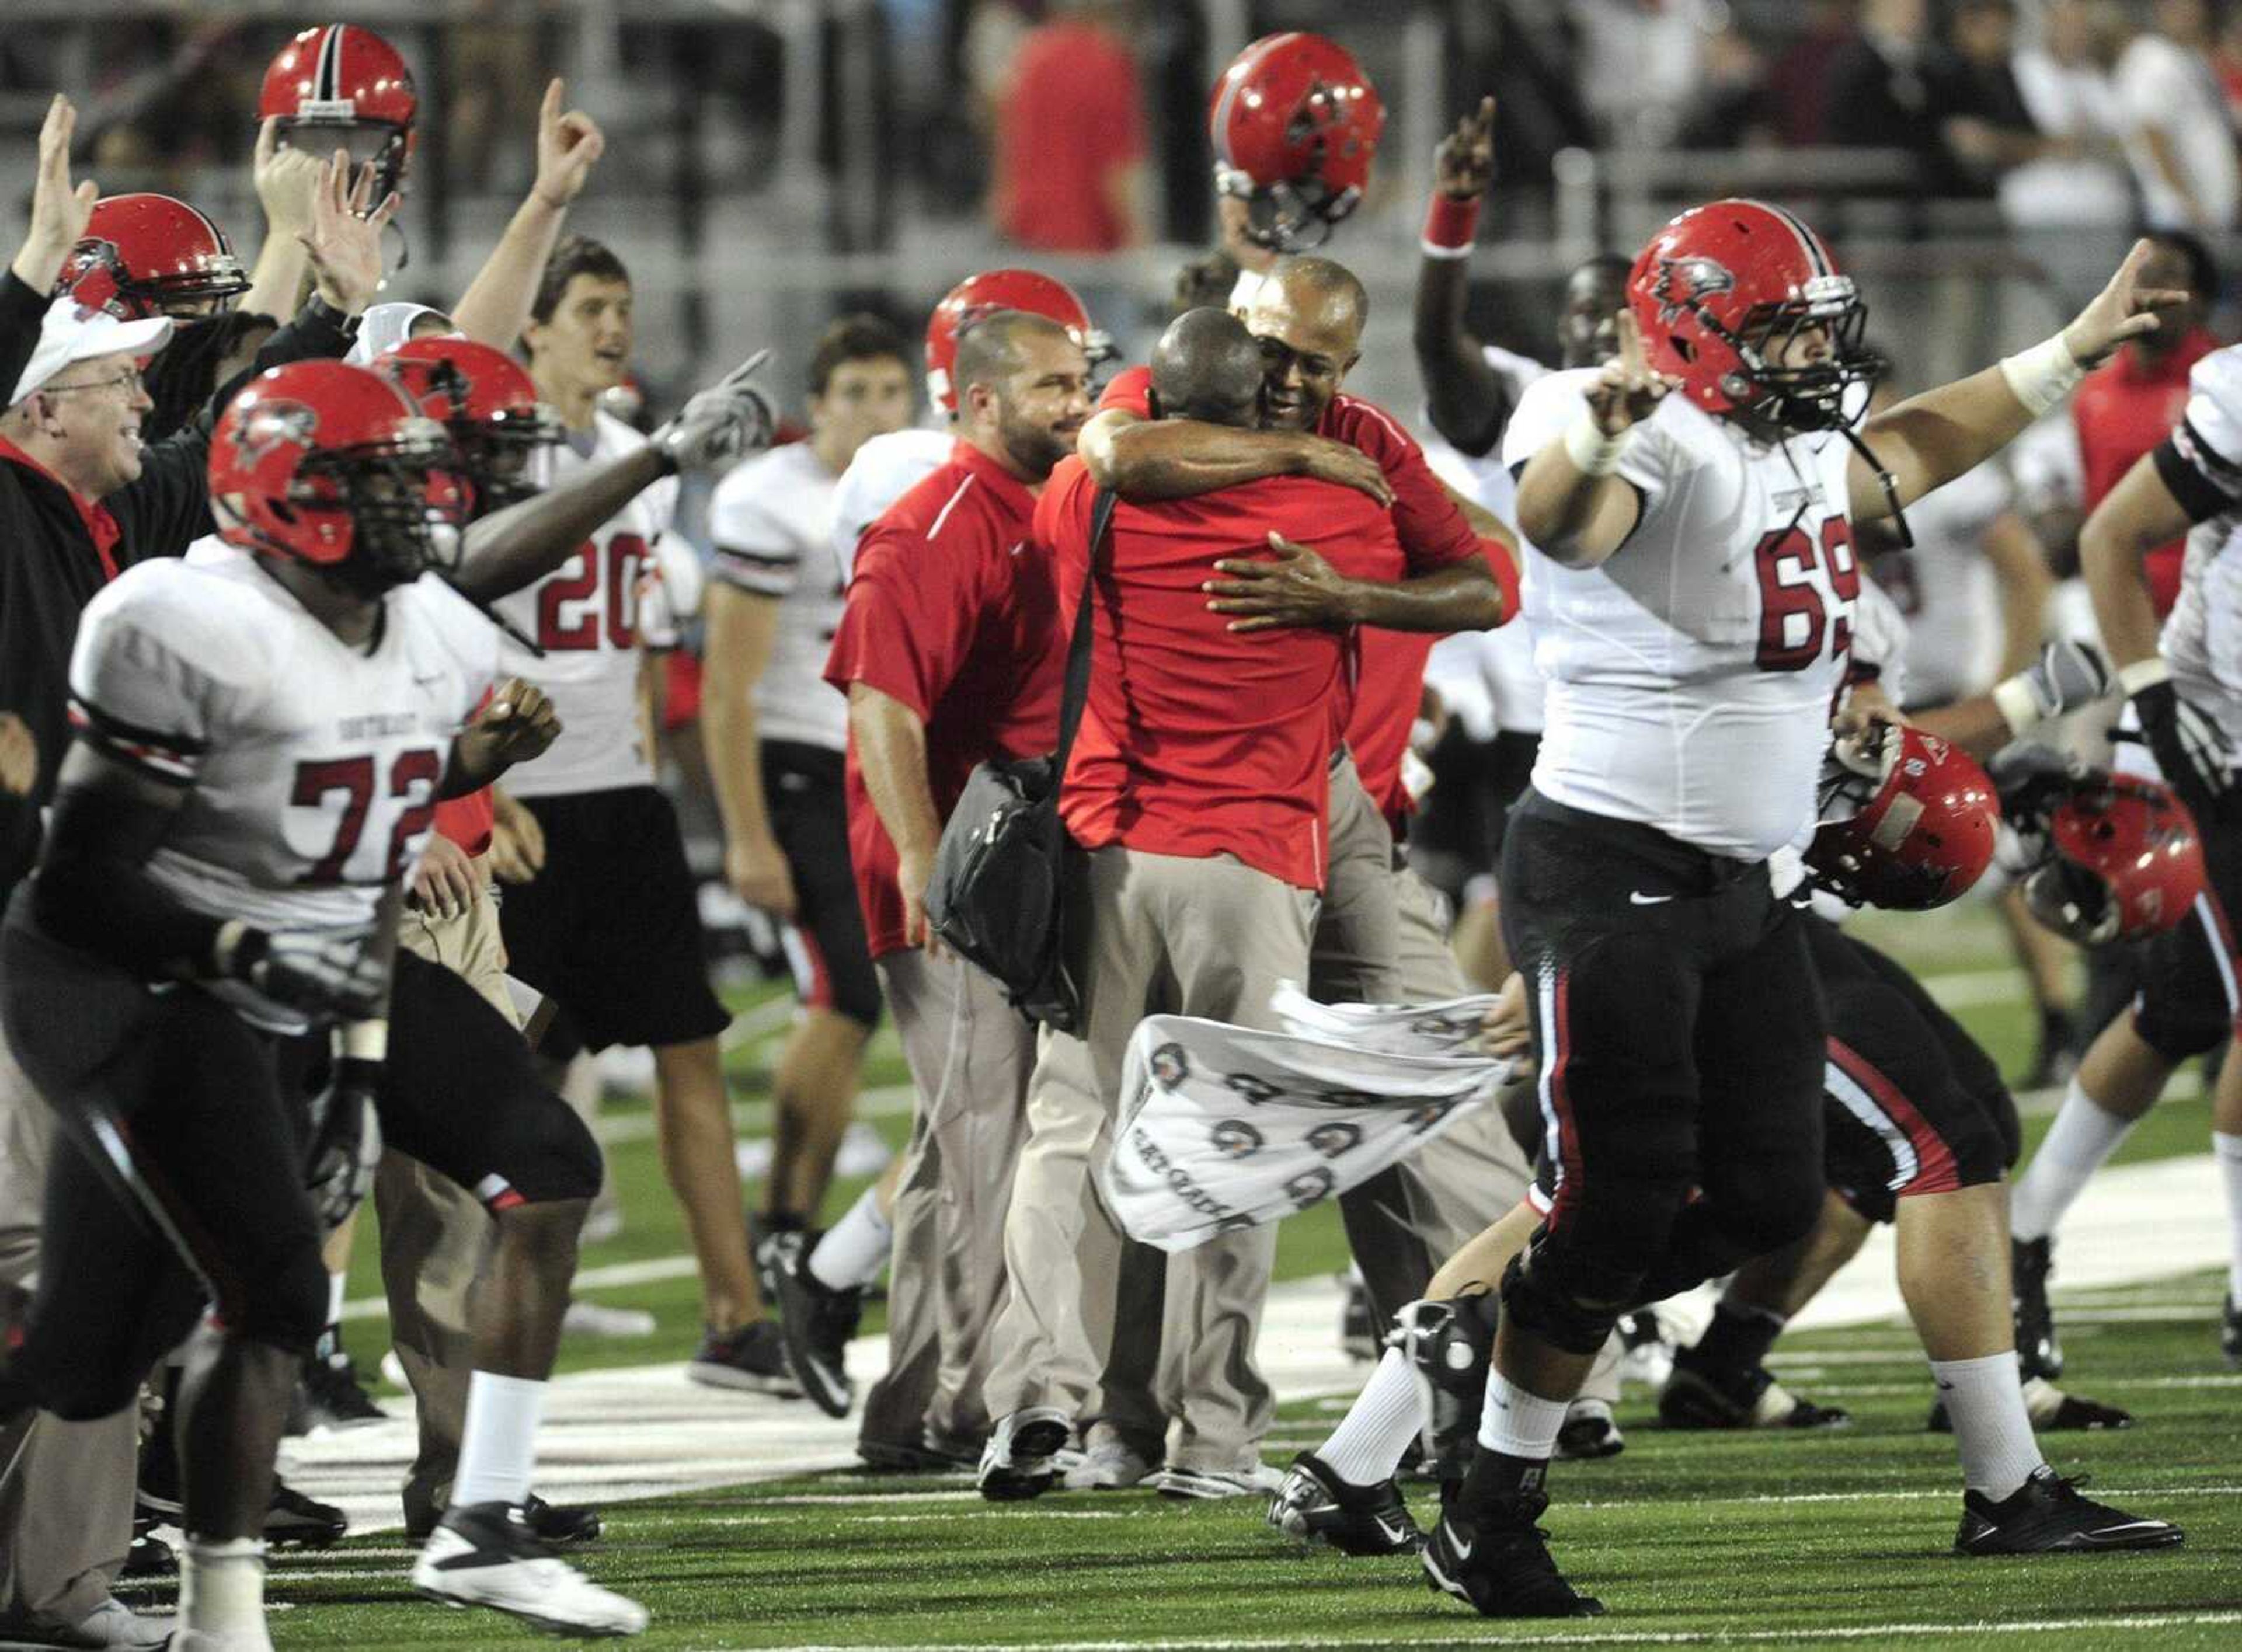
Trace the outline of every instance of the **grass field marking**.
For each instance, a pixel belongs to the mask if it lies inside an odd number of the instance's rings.
[[[2107,1629],[2134,1629],[2242,1624],[2242,1610],[1934,1623],[1910,1623],[1754,1630],[1571,1632],[1490,1639],[1487,1644],[1506,1647],[1609,1645],[1683,1645],[1847,1642],[1885,1637],[1924,1637]],[[1289,1636],[1283,1639],[1164,1639],[1092,1642],[1005,1642],[1006,1652],[1285,1652],[1285,1649],[1350,1649],[1379,1643],[1365,1639]],[[937,1652],[959,1642],[915,1642],[871,1645],[803,1643],[764,1649],[764,1652]],[[1387,1634],[1385,1643],[1453,1645],[1460,1638],[1453,1630],[1422,1634]],[[1457,1615],[1457,1626],[1484,1626],[1482,1621]]]

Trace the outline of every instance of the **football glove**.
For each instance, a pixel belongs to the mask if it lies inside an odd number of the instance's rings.
[[[381,1012],[387,987],[387,970],[372,947],[376,927],[370,923],[341,928],[297,930],[244,929],[220,960],[223,974],[246,983],[268,997],[314,1016],[346,1019],[365,1019]]]
[[[306,1185],[325,1230],[332,1232],[350,1217],[368,1193],[384,1147],[375,1102],[382,1068],[378,1064],[356,1058],[339,1057],[331,1083],[311,1103],[311,1138],[306,1166]]]
[[[2058,638],[2046,643],[2038,657],[2031,666],[1996,687],[1992,695],[2015,735],[2021,735],[2044,720],[2059,717],[2096,702],[2107,692],[2112,678],[2110,667],[2098,650],[2088,642]]]
[[[769,358],[768,350],[758,352],[714,386],[702,390],[688,400],[676,417],[654,433],[653,442],[679,471],[708,471],[723,467],[747,452],[769,446],[777,429],[776,413],[762,392],[747,381]]]
[[[2215,721],[2180,696],[2167,675],[2158,675],[2133,688],[2131,701],[2140,721],[2142,736],[2156,758],[2165,780],[2193,813],[2209,819],[2228,802],[2233,783],[2231,746]]]

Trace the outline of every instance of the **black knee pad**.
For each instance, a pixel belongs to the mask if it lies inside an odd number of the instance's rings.
[[[127,1362],[109,1359],[86,1348],[42,1348],[36,1344],[27,1346],[10,1375],[33,1395],[41,1408],[68,1422],[90,1422],[111,1416],[136,1401],[144,1371],[131,1370]]]
[[[2234,1026],[2227,1018],[2207,1005],[2161,1004],[2147,998],[2137,1004],[2131,1012],[2134,1031],[2151,1049],[2166,1062],[2175,1065],[2213,1050],[2233,1035]]]
[[[878,978],[868,958],[861,968],[836,965],[829,959],[830,1007],[838,1013],[859,1024],[869,1032],[876,1031],[883,1016],[883,999]]]
[[[230,1332],[303,1358],[310,1356],[326,1325],[330,1281],[324,1260],[317,1247],[295,1247],[236,1282],[221,1300],[216,1312],[221,1324]]]
[[[1615,1294],[1585,1296],[1577,1289],[1582,1270],[1572,1264],[1551,1236],[1514,1257],[1505,1272],[1500,1293],[1501,1311],[1519,1326],[1562,1351],[1591,1357],[1602,1347],[1621,1313],[1631,1306],[1640,1274],[1624,1279],[1599,1269],[1587,1269],[1592,1291]]]
[[[1741,1259],[1762,1255],[1786,1247],[1808,1235],[1820,1221],[1827,1185],[1817,1169],[1811,1176],[1740,1179],[1708,1195],[1706,1204],[1714,1223]]]
[[[2004,1136],[1997,1120],[1978,1110],[1967,1125],[1949,1130],[1945,1138],[1955,1160],[1957,1182],[1960,1187],[1977,1186],[2000,1180],[2015,1155],[2014,1138]]]
[[[559,1095],[543,1091],[543,1105],[516,1108],[500,1139],[500,1163],[506,1166],[505,1175],[525,1203],[567,1200],[588,1200],[599,1194],[604,1164],[599,1145],[581,1118]]]

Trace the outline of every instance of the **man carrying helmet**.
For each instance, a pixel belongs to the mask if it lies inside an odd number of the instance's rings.
[[[1859,348],[1865,307],[1817,236],[1782,210],[1732,199],[1683,213],[1637,257],[1617,361],[1540,380],[1521,399],[1504,452],[1520,469],[1517,526],[1529,542],[1524,601],[1549,694],[1535,776],[1503,848],[1504,935],[1527,985],[1548,1152],[1562,1172],[1543,1231],[1509,1267],[1477,1452],[1463,1487],[1424,1555],[1429,1582],[1490,1615],[1573,1616],[1601,1610],[1563,1580],[1537,1530],[1547,1464],[1567,1405],[1617,1315],[1641,1299],[1796,1241],[1815,1225],[1822,1199],[1819,1095],[1827,1025],[1796,911],[1772,894],[1767,857],[1806,836],[1861,589],[1851,522],[1883,516],[1987,459],[2176,296],[2140,287],[2141,247],[2063,334],[1992,368],[1901,404],[1855,435],[1850,422],[1869,365]],[[2104,1514],[2007,1466],[1970,1492],[1997,1521],[2016,1500],[2070,1499],[2083,1520]],[[1977,1371],[1951,1404],[2000,1404],[1990,1373]]]
[[[2053,1233],[2080,1190],[2158,1098],[2178,1064],[2232,1039],[2242,1006],[2235,983],[2242,958],[2233,929],[2242,905],[2242,791],[2234,769],[2242,741],[2242,351],[2230,346],[2196,363],[2182,419],[2165,441],[2138,461],[2096,509],[2080,534],[2081,557],[2100,629],[2130,700],[2127,726],[2152,763],[2133,752],[2120,766],[2158,771],[2192,813],[2200,834],[2209,882],[2186,922],[2159,937],[2146,954],[2142,990],[2133,1004],[2103,1030],[2081,1060],[2052,1127],[2015,1188],[2018,1342],[2028,1367],[2051,1378],[2063,1363],[2047,1295]],[[2229,1364],[2242,1367],[2242,1065],[2230,1050],[2212,1094],[2212,1144],[2235,1239],[2221,1321],[2221,1349]],[[2182,531],[2188,536],[2178,596],[2159,630],[2144,557]]]

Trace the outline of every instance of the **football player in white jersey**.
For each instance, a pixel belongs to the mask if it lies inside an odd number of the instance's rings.
[[[2078,1192],[2158,1098],[2176,1065],[2231,1038],[2242,1003],[2236,985],[2242,959],[2234,926],[2242,915],[2242,793],[2234,769],[2242,744],[2242,346],[2227,346],[2196,363],[2182,420],[2166,440],[2138,461],[2097,508],[2080,534],[2081,558],[2103,638],[2130,697],[2130,715],[2163,778],[2186,804],[2199,827],[2210,884],[2189,922],[2150,944],[2138,997],[2101,1032],[2082,1059],[2051,1130],[2017,1183],[2014,1200],[2019,1346],[2028,1365],[2051,1377],[2063,1360],[2045,1295],[2053,1233]],[[2220,1336],[2227,1361],[2242,1367],[2242,1063],[2230,1046],[2214,1091],[2212,1145],[2235,1236]],[[2187,535],[2180,593],[2159,634],[2143,567],[2144,553],[2184,531]]]
[[[809,365],[809,440],[782,446],[737,467],[718,486],[708,511],[715,574],[708,596],[702,733],[727,836],[726,876],[738,896],[782,922],[803,1011],[775,1069],[773,1157],[755,1228],[766,1288],[776,1290],[794,1371],[812,1400],[835,1414],[845,1414],[850,1396],[841,1354],[856,1326],[855,1270],[844,1268],[818,1293],[777,1252],[800,1246],[822,1203],[860,1081],[863,1051],[882,1016],[882,994],[867,943],[849,853],[843,765],[848,734],[845,702],[822,680],[845,589],[829,549],[833,496],[841,474],[866,440],[904,428],[912,410],[911,377],[901,334],[879,317],[862,313],[836,319],[820,339]],[[885,1225],[860,1215],[865,1261],[886,1254]]]
[[[495,1221],[495,1245],[453,1504],[414,1571],[416,1588],[456,1604],[484,1603],[580,1632],[635,1633],[647,1615],[548,1558],[520,1519],[584,1207],[599,1180],[599,1150],[566,1104],[540,1084],[513,1027],[454,975],[393,949],[398,890],[430,831],[438,799],[471,790],[547,748],[557,730],[549,701],[517,679],[475,711],[497,673],[496,638],[486,621],[434,576],[431,502],[458,498],[450,440],[397,386],[363,368],[319,361],[265,373],[231,404],[211,442],[211,490],[232,559],[150,563],[112,582],[87,609],[71,662],[73,745],[41,870],[10,909],[7,1036],[71,1131],[75,1152],[57,1163],[40,1295],[12,1371],[62,1415],[103,1416],[128,1402],[152,1359],[215,1304],[191,1346],[178,1432],[185,1487],[181,1644],[195,1652],[264,1652],[261,1524],[292,1374],[326,1316],[319,1236],[361,1193],[379,1138],[473,1189]]]
[[[1682,214],[1637,257],[1619,359],[1594,373],[1554,375],[1528,389],[1506,436],[1506,458],[1520,464],[1519,526],[1528,541],[1525,603],[1549,695],[1533,788],[1514,816],[1503,855],[1504,933],[1530,993],[1541,1093],[1559,1191],[1544,1230],[1509,1271],[1477,1454],[1462,1490],[1423,1557],[1430,1582],[1491,1615],[1577,1615],[1601,1609],[1562,1579],[1534,1523],[1547,1505],[1542,1481],[1565,1408],[1618,1314],[1638,1300],[1796,1240],[1817,1220],[1822,1182],[1819,1098],[1825,1024],[1795,912],[1773,897],[1765,860],[1809,827],[1859,590],[1851,520],[1883,516],[1987,459],[2124,339],[2158,325],[2148,306],[2177,299],[2138,286],[2142,246],[2063,334],[1997,366],[1907,402],[1868,426],[1875,463],[1849,432],[1869,365],[1858,349],[1864,308],[1817,237],[1785,211],[1729,200]]]
[[[677,486],[666,478],[631,497],[557,570],[496,603],[500,616],[544,651],[540,661],[512,642],[501,653],[509,670],[535,669],[559,708],[565,731],[550,753],[512,778],[507,789],[538,818],[547,856],[536,878],[509,889],[500,916],[512,973],[555,1002],[587,1046],[649,1045],[656,1065],[656,1115],[666,1173],[685,1212],[700,1272],[706,1333],[688,1373],[703,1384],[792,1394],[777,1328],[766,1316],[752,1267],[729,1108],[716,1039],[730,1018],[709,986],[695,889],[673,807],[658,788],[641,708],[639,586],[659,539],[669,530]],[[645,448],[647,439],[596,406],[600,394],[623,379],[632,347],[632,291],[623,263],[601,242],[571,235],[549,260],[524,333],[532,379],[566,429],[564,443],[533,462],[533,483],[548,488],[606,460]]]

